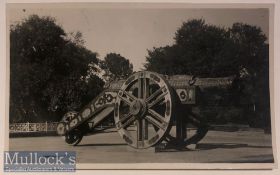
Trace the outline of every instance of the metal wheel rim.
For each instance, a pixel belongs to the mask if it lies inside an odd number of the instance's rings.
[[[171,127],[173,108],[173,97],[171,89],[167,82],[158,74],[153,72],[144,71],[138,72],[130,76],[123,84],[120,90],[116,99],[115,107],[114,116],[116,127],[121,137],[125,140],[127,144],[135,148],[142,149],[148,148],[154,145],[164,138],[166,133],[170,131]],[[131,135],[128,131],[126,127],[133,122],[136,122],[136,137]],[[132,83],[137,84],[138,93],[136,98],[133,94],[128,92],[130,87]],[[165,110],[163,114],[159,114],[153,107],[157,107],[159,102],[165,106]],[[120,109],[123,103],[129,104],[129,112],[126,114],[121,114]],[[149,137],[149,130],[148,126],[149,124],[159,129],[154,133],[157,133]],[[149,91],[151,82],[155,83],[158,88],[156,91],[150,94]],[[135,112],[133,108],[135,104]]]

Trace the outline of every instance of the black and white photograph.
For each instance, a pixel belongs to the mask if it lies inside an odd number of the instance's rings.
[[[41,152],[67,151],[75,154],[76,169],[237,169],[241,167],[245,169],[272,169],[276,162],[273,130],[274,124],[272,107],[271,74],[271,16],[272,5],[256,6],[213,6],[209,7],[200,5],[157,3],[93,3],[42,3],[26,4],[14,3],[6,5],[8,66],[9,89],[8,108],[8,151]]]

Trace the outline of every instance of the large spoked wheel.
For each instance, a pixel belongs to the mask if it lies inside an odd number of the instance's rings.
[[[71,131],[63,136],[63,138],[68,145],[76,146],[77,145],[80,143],[83,137],[84,133],[84,131],[88,130],[88,124],[84,124],[77,128],[72,131]],[[77,111],[70,111],[65,114],[62,119],[62,122],[68,122],[79,113],[75,112]]]
[[[166,81],[159,74],[146,71],[138,72],[129,77],[124,83],[121,88],[116,99],[114,115],[115,123],[119,133],[126,143],[131,146],[135,148],[141,149],[150,147],[162,140],[166,133],[170,131],[172,125],[171,123],[171,119],[173,111],[173,97],[171,89]]]

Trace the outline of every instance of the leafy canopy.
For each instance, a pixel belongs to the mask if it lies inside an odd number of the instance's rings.
[[[252,125],[263,125],[270,126],[269,115],[270,108],[269,101],[269,67],[268,44],[266,44],[266,37],[259,27],[241,23],[234,23],[231,28],[225,28],[205,23],[204,19],[194,19],[183,23],[181,27],[176,31],[174,39],[175,41],[173,45],[154,48],[148,51],[145,67],[148,70],[170,75],[179,74],[186,74],[201,77],[216,77],[235,76],[236,78],[230,91],[233,95],[229,102],[236,106],[239,111],[243,103],[245,113],[241,117],[243,121],[251,115],[248,111],[253,109],[254,114],[249,120]],[[216,95],[218,93],[211,93]]]
[[[84,47],[81,33],[77,32],[73,37],[65,33],[61,26],[57,25],[55,19],[50,17],[40,17],[36,15],[32,15],[16,25],[11,26],[10,32],[10,106],[11,122],[32,121],[59,120],[63,113],[69,110],[75,110],[79,108],[89,101],[89,99],[99,93],[103,84],[102,80],[93,75],[85,82],[89,69],[89,64],[98,64],[99,61],[96,54]],[[90,97],[87,96],[90,90]],[[92,85],[94,80],[95,86]]]
[[[240,74],[244,68],[252,74],[258,70],[258,66],[266,59],[263,59],[266,38],[260,28],[240,23],[235,23],[231,28],[227,29],[206,23],[203,19],[194,19],[183,23],[181,27],[176,31],[174,39],[175,43],[174,45],[155,48],[148,50],[148,55],[146,58],[146,64],[144,65],[147,70],[155,71],[164,74],[172,75],[175,74],[185,74],[194,75],[202,77],[220,77],[234,75],[240,76]]]
[[[105,56],[104,61],[101,62],[101,68],[105,70],[105,75],[104,75],[107,80],[125,79],[126,78],[133,73],[133,66],[128,59],[125,58],[119,54],[115,53],[110,53]]]

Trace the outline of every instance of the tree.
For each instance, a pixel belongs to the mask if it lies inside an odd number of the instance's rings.
[[[175,39],[175,45],[157,48],[148,51],[147,62],[145,65],[146,69],[169,75],[176,74],[185,74],[194,75],[202,77],[220,77],[235,74],[238,68],[234,60],[233,55],[230,54],[234,48],[233,42],[228,38],[229,34],[226,29],[207,24],[202,19],[198,20],[194,19],[183,23],[183,25],[176,31],[174,39]]]
[[[257,126],[261,126],[270,127],[270,119],[269,87],[269,63],[268,44],[265,43],[267,39],[260,28],[255,26],[251,26],[246,24],[240,23],[236,23],[229,29],[230,37],[233,41],[237,51],[231,54],[236,54],[235,58],[239,63],[239,77],[242,81],[242,89],[239,89],[242,94],[241,98],[248,100],[252,103],[253,107],[254,114],[254,120],[252,120],[252,125]]]
[[[207,25],[203,19],[194,19],[183,23],[181,27],[176,31],[174,39],[175,43],[174,45],[156,48],[148,51],[148,55],[146,59],[145,69],[154,71],[165,74],[188,74],[203,77],[220,77],[234,75],[240,77],[242,73],[246,72],[250,75],[255,75],[265,69],[261,67],[268,65],[268,59],[265,59],[267,53],[265,53],[266,45],[265,43],[266,37],[258,27],[240,23],[235,23],[231,28],[227,29],[208,24]]]
[[[241,23],[235,23],[232,27],[227,29],[208,24],[202,19],[194,19],[183,23],[181,27],[176,31],[174,39],[175,45],[161,47],[148,50],[145,67],[148,70],[170,75],[177,74],[185,74],[194,75],[200,77],[214,77],[235,76],[236,79],[231,92],[236,94],[231,100],[239,109],[241,103],[245,103],[251,105],[254,111],[251,124],[257,126],[263,125],[266,119],[265,125],[269,126],[269,105],[269,79],[268,46],[266,43],[266,37],[259,27],[249,25]],[[250,113],[247,110],[244,117]]]
[[[76,110],[89,101],[84,97],[87,93],[89,89],[94,92],[90,95],[94,95],[100,91],[100,85],[104,82],[96,77],[89,77],[96,82],[97,86],[92,86],[89,81],[85,81],[89,68],[88,64],[98,64],[97,54],[86,49],[82,44],[82,35],[78,31],[73,40],[68,38],[70,38],[60,26],[56,24],[55,19],[50,17],[40,17],[36,15],[31,15],[26,19],[19,23],[11,27],[10,32],[10,122],[16,122],[58,120],[67,110]]]
[[[133,66],[129,61],[129,60],[123,57],[119,54],[114,53],[110,53],[105,56],[104,61],[101,62],[101,66],[100,67],[105,70],[105,75],[104,75],[106,79],[111,80],[120,79],[124,79],[131,75],[133,71]]]

